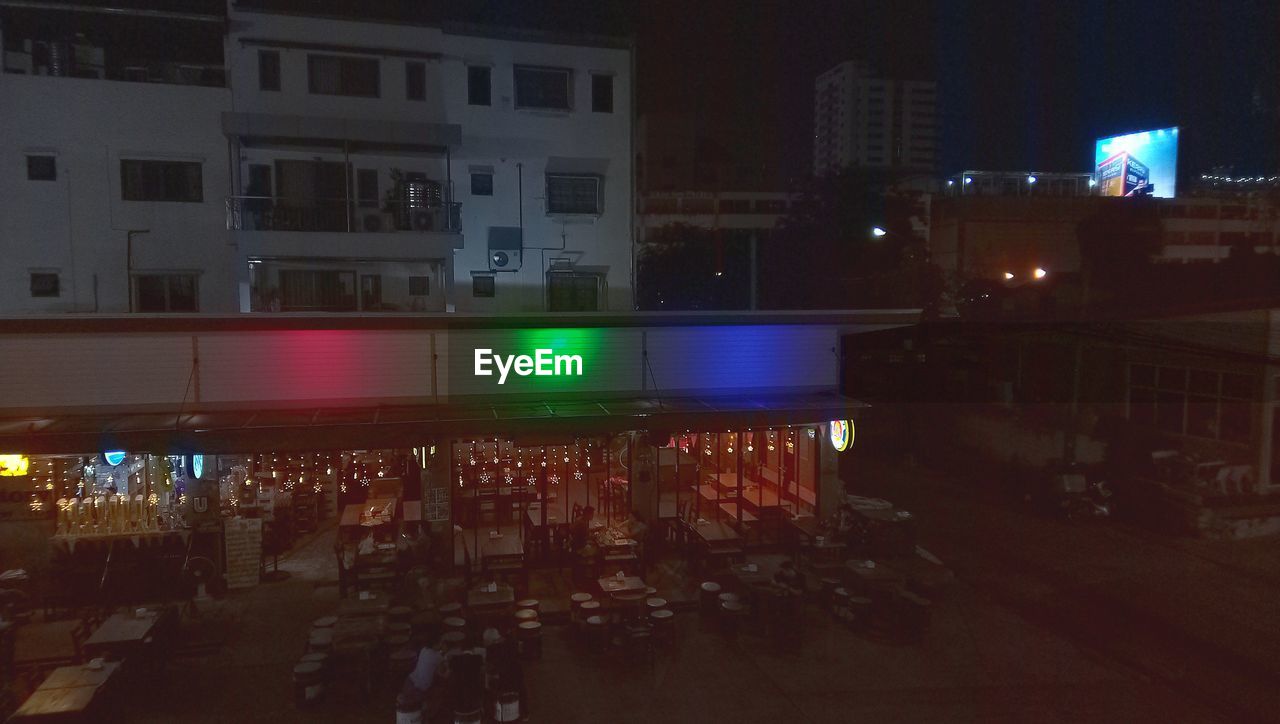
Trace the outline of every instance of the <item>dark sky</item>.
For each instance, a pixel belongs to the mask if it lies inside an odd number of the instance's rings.
[[[1273,173],[1280,169],[1280,75],[1280,0],[675,0],[242,0],[251,3],[333,9],[353,16],[401,15],[429,21],[443,17],[496,24],[635,35],[640,109],[696,112],[711,135],[790,174],[805,174],[810,165],[814,76],[843,59],[860,57],[890,75],[936,79],[940,84],[943,124],[941,173],[970,168],[1087,171],[1092,166],[1093,140],[1099,136],[1171,125],[1181,125],[1179,167],[1183,174],[1223,164],[1240,173]],[[221,0],[181,0],[185,3],[213,3]]]

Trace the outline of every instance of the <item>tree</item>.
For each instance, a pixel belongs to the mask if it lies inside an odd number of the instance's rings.
[[[673,224],[654,230],[640,250],[637,262],[637,299],[639,307],[646,310],[696,310],[747,309],[750,303],[750,253],[747,241],[729,233],[683,224]]]

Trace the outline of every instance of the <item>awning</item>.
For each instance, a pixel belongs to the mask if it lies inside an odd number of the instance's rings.
[[[687,430],[733,430],[816,423],[853,417],[864,404],[830,391],[823,393],[549,401],[534,401],[357,408],[323,408],[259,411],[252,410],[38,417],[0,419],[0,451],[25,454],[91,454],[108,448],[135,452],[224,454],[419,446],[439,436],[546,434],[593,435],[638,430],[666,433]]]

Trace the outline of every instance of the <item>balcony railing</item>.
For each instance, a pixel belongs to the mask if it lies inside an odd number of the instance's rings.
[[[461,204],[456,202],[415,205],[388,203],[383,208],[361,206],[345,199],[325,199],[301,200],[267,196],[232,196],[226,198],[226,225],[229,230],[246,231],[356,232],[363,233],[408,232],[432,232],[459,233],[461,229]]]

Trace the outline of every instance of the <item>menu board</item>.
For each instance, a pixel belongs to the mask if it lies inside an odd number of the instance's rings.
[[[235,518],[225,524],[226,574],[228,589],[248,588],[258,585],[261,565],[262,535],[262,519]]]
[[[430,522],[448,521],[450,514],[450,489],[445,487],[430,488],[425,491],[426,496],[424,501],[423,520]]]

